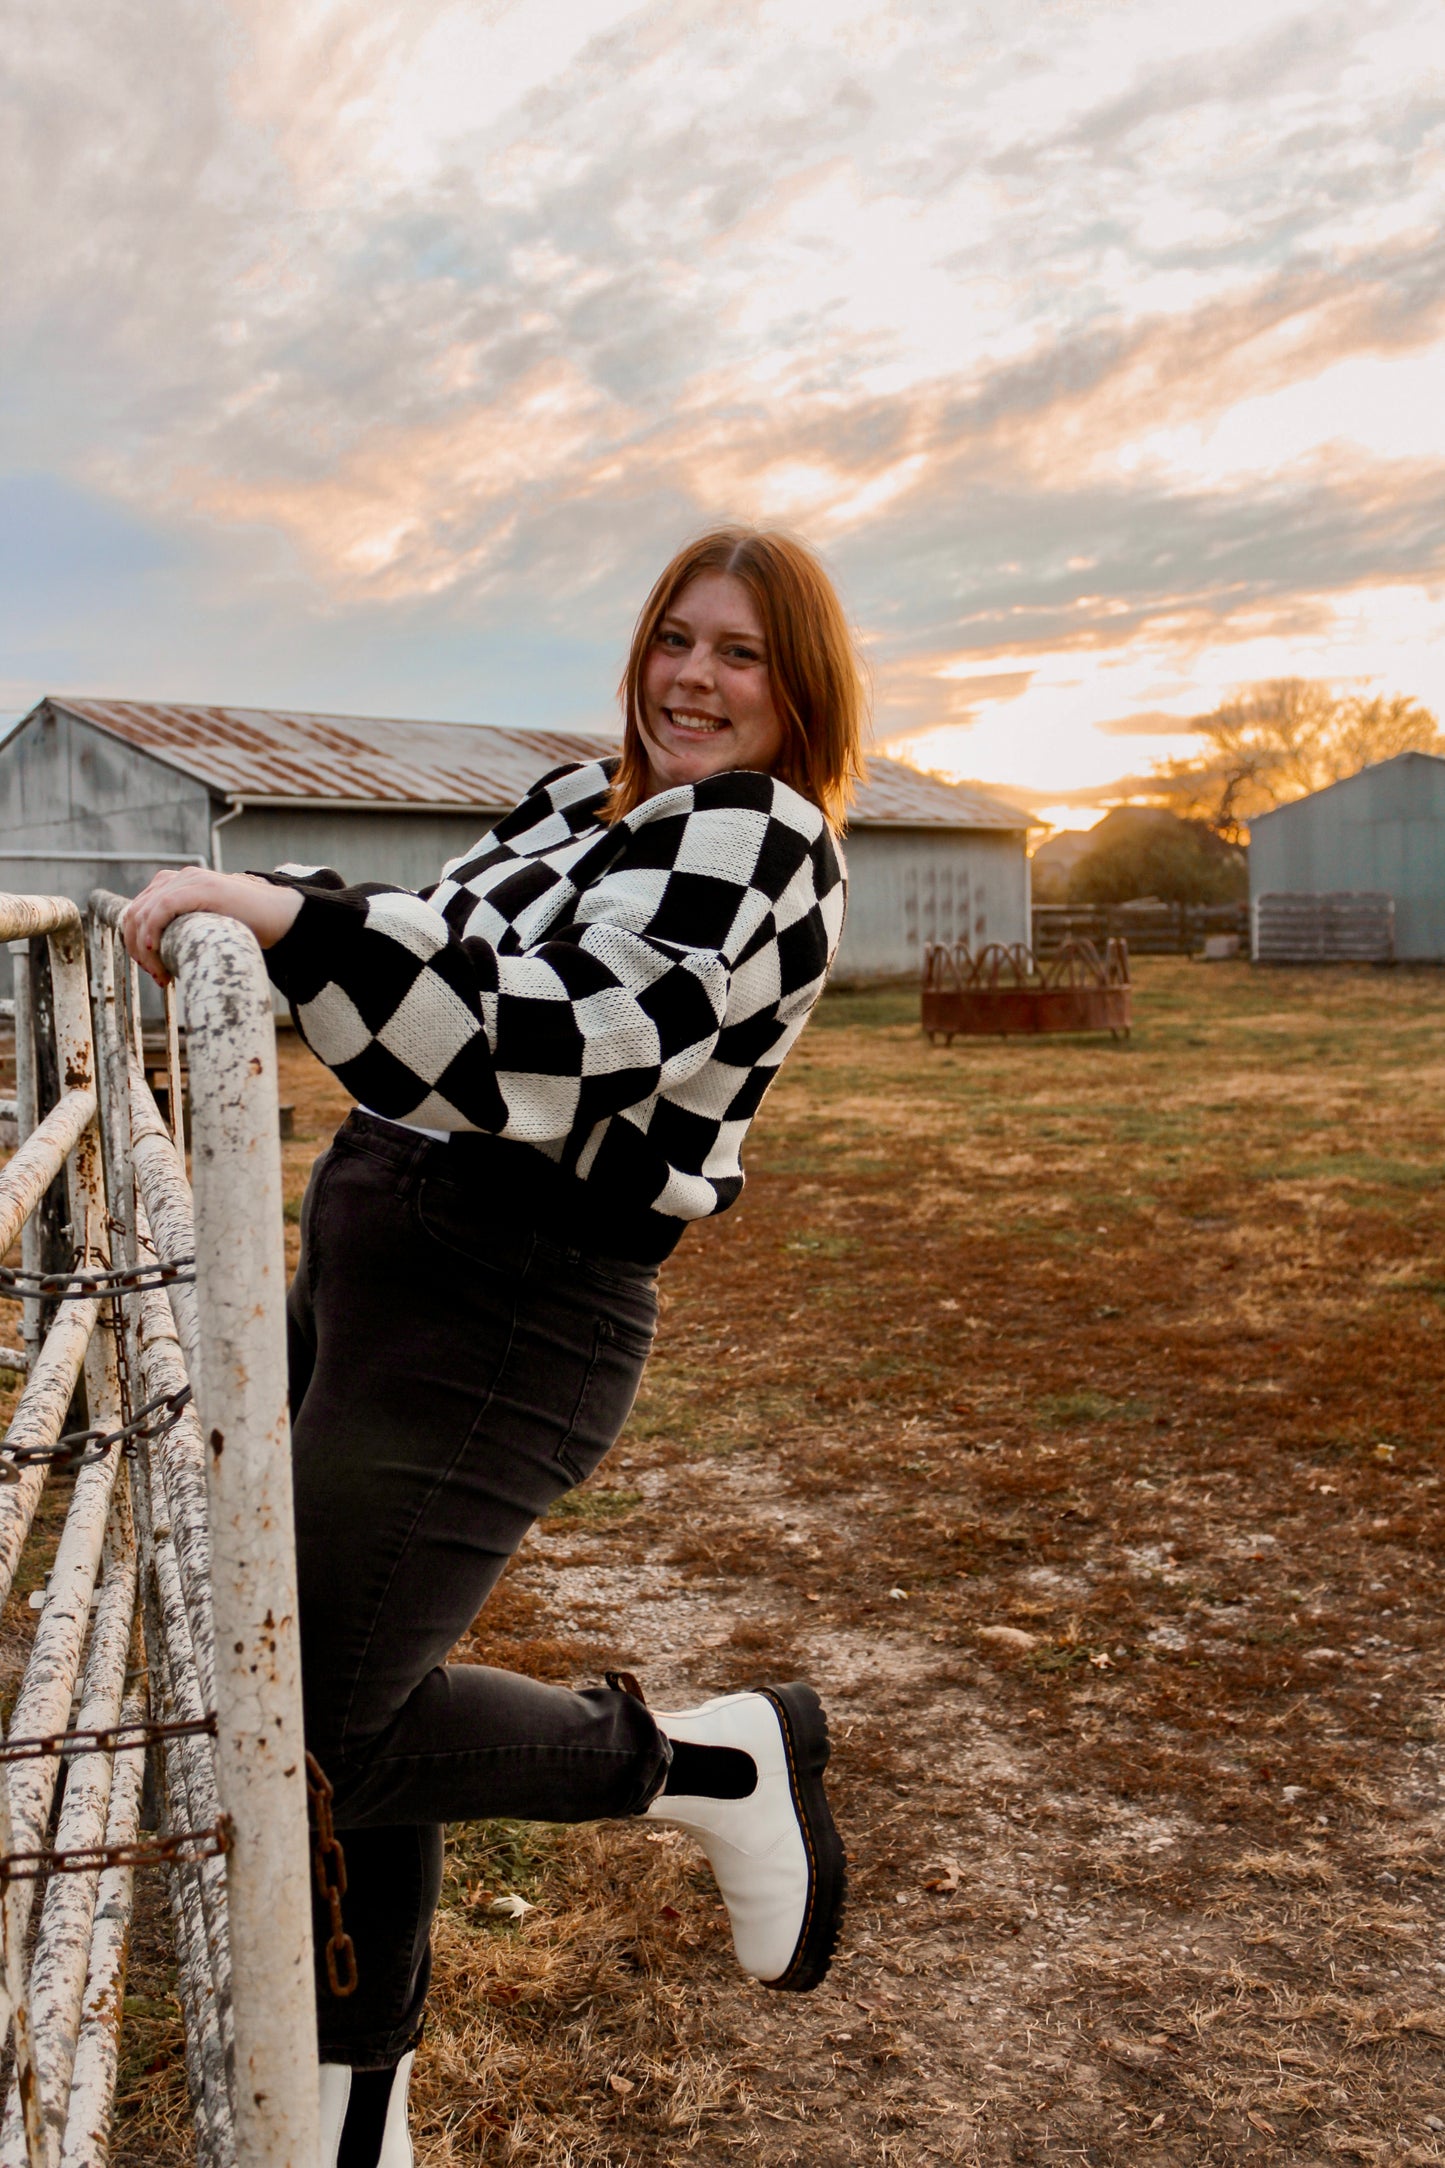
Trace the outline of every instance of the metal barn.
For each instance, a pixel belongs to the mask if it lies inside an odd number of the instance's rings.
[[[1252,916],[1258,928],[1262,898],[1336,898],[1336,912],[1346,895],[1394,899],[1394,956],[1401,961],[1445,961],[1445,757],[1408,751],[1313,794],[1280,807],[1252,821],[1249,851]]]
[[[295,862],[332,865],[350,879],[378,878],[421,887],[468,847],[548,768],[615,750],[615,736],[110,700],[46,698],[0,744],[0,887],[84,897],[97,885],[131,893],[161,864],[205,864],[232,871]],[[874,756],[846,841],[852,899],[837,972],[844,981],[917,975],[929,941],[1028,942],[1029,932],[1028,816],[1001,800],[933,778],[899,761]]]

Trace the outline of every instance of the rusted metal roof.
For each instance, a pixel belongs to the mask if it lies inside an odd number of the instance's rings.
[[[540,774],[571,759],[600,757],[617,749],[617,734],[551,731],[411,720],[319,715],[306,712],[63,697],[48,703],[129,743],[229,798],[263,802],[503,810],[513,804]],[[870,756],[868,781],[859,791],[850,824],[1025,830],[1028,814],[1002,800],[946,781],[885,756]]]
[[[510,806],[539,774],[579,754],[575,734],[334,716],[288,711],[64,698],[51,703],[194,777],[222,795],[249,800],[494,809]]]
[[[868,780],[858,791],[849,826],[890,825],[995,829],[1023,832],[1036,825],[1022,808],[968,785],[956,784],[889,756],[868,755]]]

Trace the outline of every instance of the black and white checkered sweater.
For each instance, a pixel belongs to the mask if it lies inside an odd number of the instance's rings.
[[[840,854],[820,811],[787,785],[765,774],[739,770],[661,792],[609,826],[597,817],[610,782],[610,762],[553,770],[431,889],[418,894],[373,882],[349,887],[330,869],[281,868],[269,877],[296,887],[305,899],[294,925],[266,958],[305,1041],[366,1109],[423,1129],[486,1134],[527,1148],[520,1165],[566,1197],[615,1254],[665,1256],[688,1222],[727,1209],[742,1189],[740,1149],[753,1114],[821,992],[841,934],[846,884]]]

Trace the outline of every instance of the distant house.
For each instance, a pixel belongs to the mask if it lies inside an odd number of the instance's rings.
[[[1035,904],[1089,899],[1122,903],[1158,892],[1162,897],[1223,902],[1236,895],[1243,900],[1246,855],[1199,820],[1187,820],[1161,807],[1128,804],[1113,808],[1086,831],[1066,831],[1052,837],[1033,855],[1033,884]]]
[[[1069,879],[1075,867],[1093,846],[1097,839],[1093,830],[1062,830],[1047,837],[1034,852],[1031,859],[1032,879],[1032,899],[1035,904],[1057,904],[1067,901]]]
[[[352,879],[379,878],[418,888],[435,880],[444,862],[464,852],[540,775],[568,760],[594,758],[616,749],[616,736],[130,701],[47,698],[29,713],[0,747],[0,887],[84,897],[95,885],[133,892],[159,864],[193,863],[240,871],[289,861],[330,864]],[[845,845],[853,885],[837,976],[846,981],[915,975],[929,941],[1026,942],[1029,936],[1028,816],[1003,800],[929,776],[897,760],[875,757],[857,802]]]
[[[1365,953],[1371,929],[1388,922],[1387,904],[1393,904],[1393,955],[1400,961],[1445,961],[1445,757],[1408,751],[1256,818],[1251,824],[1250,880],[1256,956],[1282,961]]]

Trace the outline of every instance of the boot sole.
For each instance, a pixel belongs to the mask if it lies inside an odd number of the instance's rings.
[[[784,1973],[761,1984],[778,1991],[806,1992],[817,1986],[827,1973],[839,1936],[846,1897],[846,1855],[824,1791],[823,1774],[831,1752],[826,1716],[816,1691],[802,1682],[762,1690],[779,1715],[788,1764],[792,1796],[808,1857],[810,1878],[807,1908],[799,1941]]]

